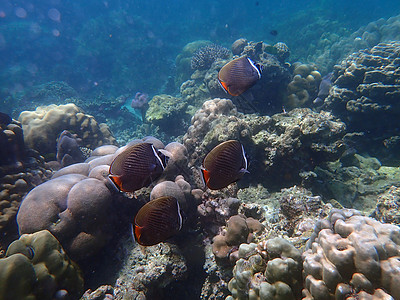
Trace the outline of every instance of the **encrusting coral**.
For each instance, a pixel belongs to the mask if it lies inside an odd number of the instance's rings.
[[[145,115],[147,121],[161,127],[162,130],[170,135],[176,135],[182,131],[182,127],[185,127],[184,120],[188,121],[191,117],[185,113],[185,111],[188,103],[179,98],[164,94],[153,96],[153,98],[149,101],[149,107]]]
[[[19,239],[15,241],[8,247],[5,258],[0,259],[0,299],[6,299],[47,300],[57,299],[62,296],[62,299],[78,299],[83,292],[83,280],[82,275],[77,265],[70,260],[57,240],[49,231],[44,230],[35,233],[22,235]]]
[[[335,118],[330,113],[323,111],[317,113],[305,108],[301,109],[295,109],[287,113],[276,114],[271,117],[265,116],[244,115],[237,112],[235,105],[230,100],[217,98],[205,102],[192,118],[192,124],[183,138],[183,142],[190,154],[189,159],[189,166],[199,167],[208,151],[221,142],[231,139],[239,140],[244,146],[245,151],[259,163],[250,165],[249,172],[254,172],[260,176],[244,178],[244,180],[257,180],[257,184],[262,183],[281,188],[300,182],[300,172],[307,170],[311,170],[318,164],[324,161],[338,159],[345,150],[345,146],[341,139],[345,132],[346,127],[343,122]]]
[[[400,299],[400,289],[399,285],[400,279],[400,227],[390,224],[384,224],[371,218],[363,216],[356,210],[346,209],[342,210],[333,210],[327,218],[318,222],[316,226],[315,231],[308,244],[308,250],[303,254],[305,286],[303,293],[305,300],[350,299],[375,299],[374,297],[381,299]]]

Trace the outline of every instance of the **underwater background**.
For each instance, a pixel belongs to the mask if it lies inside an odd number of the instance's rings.
[[[216,1],[70,1],[52,0],[40,1],[0,0],[0,299],[400,299],[400,83],[400,1],[296,1],[292,0]]]

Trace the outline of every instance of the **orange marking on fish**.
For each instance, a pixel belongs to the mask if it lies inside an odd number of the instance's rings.
[[[229,89],[226,83],[221,80],[220,81],[220,82],[224,89],[228,92],[229,92]]]
[[[122,188],[122,184],[123,184],[120,176],[115,175],[111,175],[111,173],[109,176],[113,183],[117,186],[119,190],[126,192],[127,192],[126,190]]]
[[[140,242],[141,232],[143,227],[142,227],[135,225],[134,233],[136,240],[139,244],[141,244]]]
[[[205,169],[202,169],[201,172],[202,172],[205,184],[207,185],[208,182],[210,178],[210,172]]]

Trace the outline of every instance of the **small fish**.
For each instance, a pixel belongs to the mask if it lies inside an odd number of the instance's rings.
[[[147,186],[161,175],[167,164],[167,158],[150,143],[140,143],[131,146],[117,156],[111,164],[109,171],[109,177],[113,183],[117,186],[119,190],[126,192],[133,192]]]
[[[207,187],[213,190],[221,189],[228,186],[228,185],[241,179],[244,174],[249,172],[247,171],[248,164],[243,145],[239,141],[233,140],[229,140],[218,145],[208,153],[204,160],[201,168],[203,179]]]
[[[233,60],[224,65],[220,70],[218,74],[218,81],[222,88],[228,93],[233,96],[238,96],[243,93],[255,84],[261,77],[261,68],[256,66],[252,60],[245,56],[241,57]]]
[[[332,86],[332,84],[333,72],[329,73],[323,77],[320,83],[317,97],[313,102],[314,104],[319,106],[323,104],[325,102],[324,101],[329,94],[330,89]]]
[[[139,211],[135,217],[133,228],[134,238],[141,246],[151,246],[164,241],[176,234],[182,228],[182,217],[178,200],[173,197],[168,196],[155,199],[145,204]]]
[[[270,33],[272,36],[277,36],[278,35],[278,31],[276,30],[271,30]]]
[[[7,125],[11,123],[12,122],[12,118],[7,114],[2,112],[0,112],[0,124],[5,125]]]

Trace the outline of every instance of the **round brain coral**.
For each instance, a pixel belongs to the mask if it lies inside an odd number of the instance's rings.
[[[53,175],[52,179],[36,187],[27,194],[22,203],[17,215],[17,221],[20,233],[31,233],[45,229],[49,230],[60,242],[72,258],[78,260],[87,257],[101,249],[110,239],[113,233],[117,216],[109,213],[119,196],[113,194],[113,190],[109,188],[107,180],[109,165],[117,148],[112,146],[107,146],[100,149],[95,149],[92,154],[106,154],[102,156],[91,156],[86,163],[75,164],[61,169]]]

